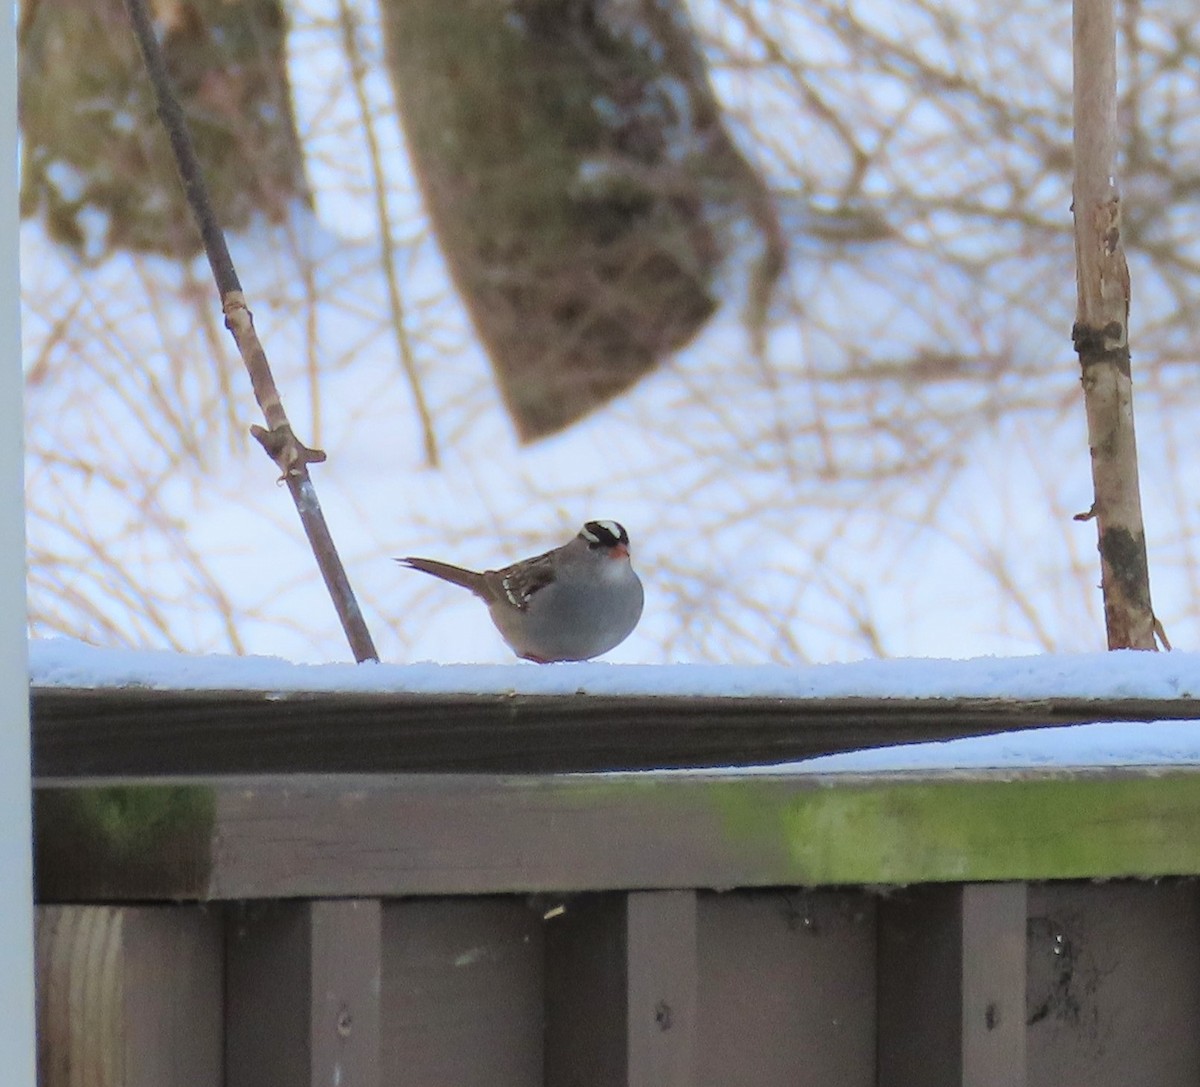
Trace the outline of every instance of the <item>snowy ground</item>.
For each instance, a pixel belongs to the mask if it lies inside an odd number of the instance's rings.
[[[859,697],[884,698],[1084,698],[1195,699],[1200,693],[1200,653],[1151,654],[1130,652],[957,660],[907,659],[796,667],[696,665],[647,666],[595,663],[552,665],[300,665],[269,657],[193,656],[172,653],[98,649],[68,638],[30,642],[30,676],[34,687],[138,687],[216,690],[477,693],[770,697],[804,699]],[[1166,720],[1149,723],[1116,722],[1065,727],[826,756],[790,765],[801,772],[872,771],[959,767],[1200,765],[1200,722]]]

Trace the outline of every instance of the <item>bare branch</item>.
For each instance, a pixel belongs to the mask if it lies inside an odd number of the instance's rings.
[[[307,465],[325,460],[325,453],[307,448],[293,434],[261,344],[257,336],[232,259],[208,197],[201,169],[178,98],[174,93],[144,0],[125,1],[156,97],[159,115],[168,133],[187,199],[197,221],[228,325],[242,356],[269,429],[252,427],[252,434],[275,460],[290,491],[313,552],[356,660],[379,659],[322,513]]]
[[[345,0],[339,0],[339,15],[343,46],[351,71],[351,80],[367,146],[380,247],[381,270],[387,285],[390,315],[402,366],[412,394],[414,406],[421,426],[426,463],[431,469],[439,466],[439,454],[432,416],[425,396],[407,323],[407,318],[396,273],[392,222],[388,207],[386,181],[383,159],[366,89],[367,68],[358,43],[358,30],[353,13]]]

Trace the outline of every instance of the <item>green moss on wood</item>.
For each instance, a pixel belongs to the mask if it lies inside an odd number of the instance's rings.
[[[713,782],[707,800],[718,808],[725,832],[764,858],[764,866],[787,872],[787,881],[804,884],[874,883],[895,884],[930,881],[1143,877],[1200,874],[1200,774],[1178,773],[1159,776],[1069,776],[1012,780],[890,781],[879,783],[824,783],[798,792],[771,781]]]
[[[189,785],[149,785],[67,789],[45,789],[34,792],[35,870],[38,897],[47,900],[62,900],[60,889],[79,885],[78,869],[90,869],[91,898],[102,898],[106,886],[114,896],[183,897],[200,894],[209,883],[216,797],[212,788]]]

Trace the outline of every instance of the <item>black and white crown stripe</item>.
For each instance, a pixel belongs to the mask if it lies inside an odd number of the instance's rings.
[[[629,537],[624,527],[615,521],[607,520],[586,522],[579,534],[593,547],[603,547],[610,548],[622,544],[629,547]]]

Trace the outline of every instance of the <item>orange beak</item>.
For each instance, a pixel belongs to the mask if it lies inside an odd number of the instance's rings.
[[[629,548],[625,544],[619,543],[610,548],[610,558],[627,558],[630,554]]]

